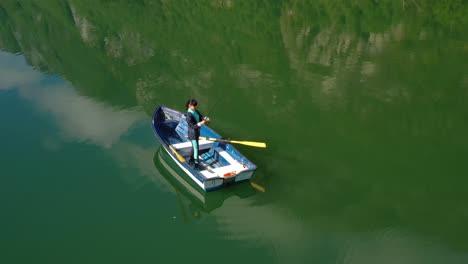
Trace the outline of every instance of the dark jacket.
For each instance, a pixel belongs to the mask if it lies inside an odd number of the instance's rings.
[[[197,125],[198,121],[197,123],[195,116],[192,113],[188,112],[186,114],[186,119],[188,126],[188,139],[191,140],[198,140],[200,135],[200,128],[202,128]],[[200,118],[200,121],[202,121],[204,117],[202,116],[198,110],[195,110],[198,114]]]

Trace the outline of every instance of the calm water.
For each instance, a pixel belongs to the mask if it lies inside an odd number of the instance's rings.
[[[309,1],[247,1],[221,0],[199,1],[97,1],[93,0],[33,1],[1,0],[0,10],[0,263],[11,263],[321,263],[468,263],[468,106],[468,7],[465,1]],[[200,110],[211,117],[213,128],[228,138],[268,142],[267,150],[238,145],[238,149],[259,166],[252,180],[267,190],[262,194],[245,183],[201,198],[191,195],[164,168],[150,122],[152,111],[159,103],[182,110],[188,97],[197,97]]]

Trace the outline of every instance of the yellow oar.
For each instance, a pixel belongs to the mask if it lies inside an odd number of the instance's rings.
[[[252,187],[253,187],[258,190],[262,192],[265,192],[265,188],[251,181],[250,182]]]
[[[244,145],[251,146],[255,147],[266,148],[266,143],[261,142],[245,141],[240,141],[223,139],[204,137],[199,137],[200,139],[213,141],[231,143],[242,144]]]
[[[184,157],[181,155],[168,143],[168,145],[171,150],[176,156],[179,161],[183,163],[186,161]]]

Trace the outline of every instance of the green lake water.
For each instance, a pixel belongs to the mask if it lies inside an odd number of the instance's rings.
[[[345,1],[249,1],[245,0],[161,1],[48,0],[40,1],[1,0],[0,9],[0,263],[414,263],[468,263],[468,4],[462,0],[428,1],[359,0]],[[182,110],[189,97],[198,98],[200,111],[212,118],[210,126],[226,138],[267,142],[267,149],[236,145],[237,149],[258,166],[251,181],[265,188],[264,194],[245,183],[207,194],[192,195],[162,161],[160,146],[152,131],[150,114],[158,104]]]

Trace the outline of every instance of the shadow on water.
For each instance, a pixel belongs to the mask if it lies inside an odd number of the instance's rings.
[[[257,191],[247,183],[249,182],[243,182],[211,192],[205,192],[191,180],[187,174],[178,166],[164,150],[162,147],[159,147],[156,152],[153,158],[155,166],[160,173],[174,189],[184,221],[188,221],[188,219],[197,219],[212,212],[223,205],[224,201],[230,197],[235,196],[241,199],[252,197]],[[188,201],[188,205],[184,203]]]

